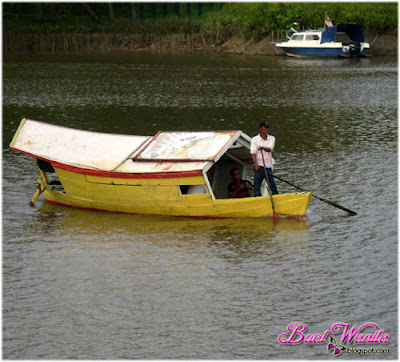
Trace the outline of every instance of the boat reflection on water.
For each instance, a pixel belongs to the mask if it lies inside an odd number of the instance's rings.
[[[143,240],[150,241],[161,247],[166,247],[188,242],[192,244],[208,242],[240,243],[282,243],[299,244],[306,243],[309,226],[306,219],[280,218],[278,222],[274,223],[272,218],[241,218],[219,219],[199,219],[180,217],[124,214],[100,211],[92,211],[58,206],[44,202],[38,209],[37,217],[41,220],[37,225],[50,223],[57,237],[69,235],[73,242],[121,242]]]

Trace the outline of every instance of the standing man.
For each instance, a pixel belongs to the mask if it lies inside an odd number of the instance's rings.
[[[299,16],[298,19],[298,24],[300,28],[301,33],[302,32],[305,32],[307,29],[301,16]]]
[[[265,176],[265,171],[267,172],[268,180],[272,195],[278,194],[278,192],[274,179],[272,170],[274,162],[272,155],[272,150],[274,149],[275,141],[275,137],[268,134],[269,130],[269,124],[266,122],[261,122],[259,126],[260,128],[260,134],[252,138],[250,151],[254,164],[255,173],[254,176],[254,196],[261,196],[261,184]]]

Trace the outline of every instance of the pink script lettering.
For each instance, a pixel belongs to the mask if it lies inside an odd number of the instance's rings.
[[[288,338],[288,334],[284,333],[280,334],[278,337],[278,341],[281,343],[285,343],[296,344],[300,343],[304,340],[304,336],[303,332],[307,329],[307,326],[303,323],[299,322],[295,322],[288,325],[287,329],[292,332],[290,336]]]
[[[378,330],[378,326],[374,323],[365,323],[358,328],[354,326],[350,329],[350,324],[346,323],[337,323],[332,326],[331,331],[334,333],[339,333],[343,332],[341,340],[342,343],[346,342],[346,338],[349,343],[353,341],[355,343],[388,343],[390,335],[388,334],[384,334],[382,330]],[[368,327],[372,327],[376,333],[372,334],[368,334],[360,333]]]

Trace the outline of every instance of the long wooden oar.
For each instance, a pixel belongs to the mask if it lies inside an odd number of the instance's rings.
[[[327,199],[321,198],[313,194],[312,195],[312,196],[323,202],[342,210],[346,212],[351,216],[357,215],[357,212],[353,211],[338,204],[337,203]],[[287,181],[276,175],[274,175],[274,177],[281,181],[286,183],[292,186],[301,191],[305,192],[307,191],[303,189],[298,186],[291,183],[292,182]]]
[[[279,217],[276,211],[275,210],[274,202],[273,200],[272,193],[268,177],[267,172],[265,165],[264,154],[263,156],[263,151],[261,148],[261,152],[263,163],[265,176],[268,187],[268,189],[270,197],[271,204],[273,212],[273,218],[276,222],[277,221]]]

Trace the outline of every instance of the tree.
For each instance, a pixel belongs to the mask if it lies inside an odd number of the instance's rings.
[[[90,7],[87,3],[81,3],[82,5],[87,11],[91,19],[96,22],[98,21],[98,18],[96,14]]]
[[[145,15],[144,17],[144,4],[139,3],[138,5],[137,3],[138,13],[138,18],[140,19],[144,19]]]
[[[168,14],[168,4],[166,3],[162,3],[162,11],[163,17],[166,17]]]
[[[112,22],[116,21],[115,20],[114,12],[113,7],[113,5],[110,1],[108,4],[108,10],[111,23]]]
[[[55,25],[58,23],[58,19],[57,12],[56,12],[52,3],[48,3],[48,7],[50,14],[52,23]]]
[[[131,17],[132,21],[135,21],[137,18],[137,14],[136,7],[135,3],[131,3]]]

